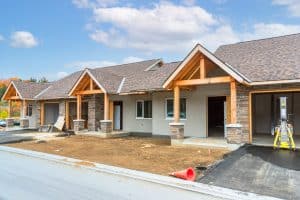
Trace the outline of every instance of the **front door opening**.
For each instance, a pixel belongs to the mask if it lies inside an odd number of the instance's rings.
[[[224,96],[220,96],[222,97],[208,97],[208,137],[224,137],[225,118],[226,114],[224,110],[225,108],[226,97]]]
[[[122,104],[123,106],[122,102],[114,102],[114,112],[113,117],[114,115],[114,121],[113,119],[114,123],[113,122],[114,126],[114,130],[122,130],[123,127],[121,126],[123,125],[122,122],[122,118],[123,112],[122,114],[123,110],[122,112],[123,109],[122,106],[123,108]]]

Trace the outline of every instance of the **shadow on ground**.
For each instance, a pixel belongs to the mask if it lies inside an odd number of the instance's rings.
[[[270,147],[261,147],[249,145],[246,145],[228,155],[225,159],[198,181],[203,183],[225,187],[250,192],[286,199],[300,199],[300,151],[276,150]]]

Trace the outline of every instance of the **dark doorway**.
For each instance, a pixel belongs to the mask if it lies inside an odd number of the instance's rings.
[[[114,130],[122,130],[123,128],[123,103],[121,101],[118,101],[114,102],[114,107],[113,112],[114,110],[113,117],[113,122]]]
[[[208,137],[224,137],[224,124],[225,116],[224,109],[224,105],[226,101],[226,97],[224,96],[220,96],[222,97],[209,97],[208,100]]]

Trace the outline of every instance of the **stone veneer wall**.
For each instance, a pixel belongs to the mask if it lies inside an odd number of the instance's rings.
[[[85,98],[88,102],[88,130],[91,131],[97,131],[100,127],[100,120],[104,119],[103,118],[104,108],[103,95],[97,94],[99,95],[92,95]]]
[[[241,130],[241,138],[232,138],[230,139],[237,140],[241,139],[241,142],[245,142],[245,143],[249,142],[250,132],[250,126],[249,121],[250,123],[249,114],[249,92],[252,91],[256,91],[275,90],[279,90],[296,89],[300,89],[300,83],[296,83],[298,84],[277,84],[273,85],[255,86],[249,87],[239,84],[237,86],[237,123],[242,125]],[[232,136],[230,137],[236,137],[236,135]]]

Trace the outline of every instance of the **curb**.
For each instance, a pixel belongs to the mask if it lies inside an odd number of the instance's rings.
[[[54,162],[78,167],[79,163],[86,162],[92,166],[80,165],[80,167],[96,171],[100,173],[105,173],[114,175],[119,176],[128,177],[134,179],[150,182],[162,185],[181,189],[194,192],[212,196],[215,197],[219,197],[223,199],[248,200],[279,200],[279,198],[272,197],[251,193],[210,185],[195,182],[191,182],[165,176],[153,174],[145,172],[117,167],[96,163],[67,157],[50,154],[28,150],[19,149],[5,146],[0,146],[0,150],[5,152],[18,154],[31,157]]]

